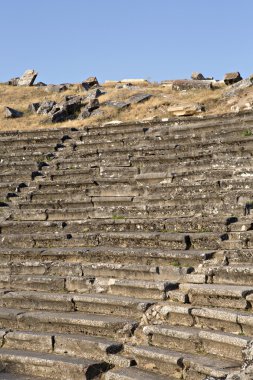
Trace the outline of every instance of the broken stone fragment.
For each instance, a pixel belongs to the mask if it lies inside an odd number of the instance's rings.
[[[227,85],[231,85],[238,82],[242,80],[242,78],[239,72],[233,72],[225,74],[224,79],[224,83]]]
[[[112,107],[122,110],[130,106],[130,102],[126,102],[112,101],[108,101],[103,104],[110,107]]]
[[[99,108],[99,103],[98,99],[90,99],[85,106],[85,107],[82,108],[80,113],[78,117],[79,120],[85,119],[90,116],[93,111]]]
[[[167,111],[172,115],[175,116],[191,116],[205,111],[205,108],[203,104],[191,104],[187,105],[177,106],[168,107]]]
[[[205,80],[205,78],[202,73],[198,72],[193,72],[191,76],[191,79],[194,80]]]
[[[67,90],[68,89],[66,85],[62,84],[64,85],[47,85],[45,89],[48,92],[55,92],[59,93]]]
[[[148,100],[153,96],[149,94],[138,94],[131,96],[128,100],[131,104],[135,104],[143,102]]]
[[[52,114],[51,118],[51,122],[55,123],[60,122],[66,121],[68,118],[68,114],[66,110],[64,109],[60,109],[58,110]]]
[[[87,105],[86,103],[86,108],[91,112],[99,108],[100,105],[98,99],[89,99]]]
[[[88,78],[84,81],[81,83],[82,88],[87,91],[92,88],[96,86],[99,86],[99,83],[96,77],[90,77]]]
[[[95,109],[97,110],[92,111],[90,115],[91,116],[103,116],[104,115],[104,111],[100,109]]]
[[[38,83],[34,84],[34,86],[39,87],[43,87],[47,86],[47,84],[43,82],[36,82]]]
[[[38,110],[41,104],[42,103],[31,103],[30,105],[29,103],[28,110],[29,112],[36,113]]]
[[[249,77],[244,79],[230,86],[223,95],[223,97],[231,97],[237,95],[240,91],[250,87],[253,85],[253,76],[251,76]]]
[[[18,82],[20,78],[18,77],[14,77],[16,78],[11,78],[9,81],[8,80],[6,84],[14,86],[17,86],[18,84]]]
[[[97,98],[105,93],[103,92],[99,89],[97,89],[99,88],[95,89],[89,92],[89,93],[86,98],[89,99],[93,99]]]
[[[7,118],[17,118],[23,116],[23,113],[19,111],[9,107],[5,107],[4,113],[4,117]]]
[[[77,96],[71,98],[70,99],[58,104],[61,108],[65,110],[68,115],[72,115],[81,109],[82,105],[82,98]]]
[[[85,106],[82,110],[81,108],[81,111],[79,115],[78,116],[78,120],[82,120],[87,118],[90,117],[91,113],[91,112],[88,111],[86,107]]]
[[[43,101],[37,111],[38,114],[48,114],[52,109],[56,103],[55,101],[44,101],[44,103]]]
[[[35,70],[26,70],[25,72],[20,78],[17,83],[18,86],[32,86],[38,74]]]

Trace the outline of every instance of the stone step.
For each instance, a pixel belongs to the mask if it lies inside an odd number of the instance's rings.
[[[228,333],[236,334],[242,336],[251,336],[253,329],[253,315],[247,311],[242,311],[229,308],[208,307],[202,306],[194,306],[192,305],[166,301],[166,302],[157,303],[146,311],[143,320],[144,325],[158,324],[156,323],[164,324],[168,324],[171,326],[176,326],[195,327],[200,329],[222,331]]]
[[[249,265],[253,264],[253,250],[251,249],[238,249],[226,250],[226,248],[223,252],[222,258],[230,265],[235,264],[239,266],[241,265],[239,264],[245,264]]]
[[[107,315],[91,314],[79,312],[66,312],[36,311],[16,310],[14,309],[0,308],[0,329],[14,329],[35,332],[39,332],[68,333],[89,335],[96,336],[124,339],[131,336],[134,330],[138,325],[136,321],[127,317],[119,317]]]
[[[178,233],[135,232],[118,232],[120,233],[112,232],[94,232],[90,233],[75,233],[69,234],[61,233],[51,234],[53,233],[43,234],[24,234],[6,235],[2,237],[1,241],[3,247],[18,247],[22,248],[43,247],[74,247],[91,246],[89,247],[100,245],[124,247],[148,247],[174,249],[188,249],[192,246],[197,249],[205,248],[218,249],[220,245],[219,239],[220,235],[209,233],[204,233],[187,235]]]
[[[101,157],[94,156],[94,157],[89,163],[88,161],[81,158],[75,157],[71,158],[58,158],[56,163],[56,167],[61,170],[78,169],[82,169],[84,168],[98,166],[98,167],[102,166],[111,167],[120,167],[125,169],[126,168],[130,166],[130,158],[128,154],[119,154],[114,156],[112,161],[111,158]]]
[[[43,209],[76,208],[94,207],[99,206],[128,206],[133,204],[133,196],[108,196],[104,197],[100,196],[96,197],[85,197],[85,196],[80,199],[76,200],[76,201],[72,199],[68,200],[62,199],[46,201],[41,202],[36,200],[28,202],[24,201],[18,202],[17,206],[21,209]]]
[[[93,336],[89,336],[82,334],[75,334],[45,333],[41,333],[25,331],[4,331],[4,339],[2,339],[2,348],[6,349],[10,349],[39,352],[44,353],[50,353],[54,352],[54,354],[65,355],[86,359],[99,360],[104,360],[111,363],[119,359],[118,354],[123,350],[123,344],[109,339]]]
[[[0,289],[21,290],[27,290],[46,291],[59,292],[63,292],[68,289],[68,285],[64,283],[67,280],[63,277],[57,276],[52,276],[34,275],[30,274],[26,275],[11,275],[5,274],[0,276]],[[89,279],[85,279],[83,276],[82,281],[86,283],[86,289],[90,288],[89,287]]]
[[[143,333],[147,338],[150,345],[169,349],[187,353],[211,354],[216,355],[222,358],[224,357],[230,359],[243,361],[242,351],[251,339],[251,337],[237,335],[220,331],[215,331],[205,330],[193,327],[172,326],[164,324],[165,325],[152,325],[143,327]]]
[[[42,378],[43,377],[27,376],[20,375],[16,373],[15,374],[7,373],[0,372],[0,380],[41,380]],[[43,379],[45,380],[49,380],[44,377]]]
[[[129,280],[126,279],[122,280],[115,279],[111,279],[109,283],[109,287],[108,292],[115,295],[121,295],[129,297],[133,296],[136,297],[148,299],[154,299],[163,300],[168,297],[168,292],[178,288],[178,282],[153,281]]]
[[[180,206],[180,205],[168,207],[147,205],[140,205],[133,203],[126,206],[121,205],[101,206],[92,207],[94,206],[55,209],[26,209],[21,210],[13,209],[12,220],[34,221],[38,220],[63,221],[80,220],[89,218],[102,219],[106,219],[110,218],[115,219],[122,219],[126,218],[139,219],[141,218],[152,219],[174,217],[174,218],[183,217],[188,217],[196,215],[196,213],[204,217],[211,216],[216,216],[218,212],[223,215],[227,213],[228,206],[224,204],[208,204],[188,205]],[[245,216],[245,207],[232,204],[230,210],[232,215]]]
[[[224,307],[238,309],[248,309],[249,307],[248,302],[247,304],[246,296],[253,293],[253,287],[249,286],[245,286],[220,284],[181,284],[179,287],[181,291],[185,292],[189,296],[189,301],[193,306],[198,305],[204,306],[219,307]]]
[[[120,187],[115,184],[111,185],[106,185],[96,186],[92,183],[93,184],[87,184],[79,183],[80,187],[76,189],[74,193],[73,193],[72,189],[66,189],[58,187],[52,189],[48,188],[46,192],[45,189],[39,190],[31,193],[28,200],[31,199],[34,201],[51,201],[60,199],[63,200],[70,200],[79,201],[86,197],[107,197],[114,196],[112,197],[125,196],[135,196],[143,194],[143,189],[137,186],[137,184],[123,184]]]
[[[151,300],[134,298],[133,296],[127,297],[119,295],[105,294],[82,294],[73,296],[73,301],[75,305],[76,310],[79,311],[91,313],[106,314],[120,316],[127,316],[131,318],[140,318],[143,314],[155,301]],[[100,287],[101,291],[103,290],[103,282],[100,286],[99,282],[96,286]]]
[[[39,153],[41,154],[53,152],[61,149],[65,146],[62,144],[50,143],[44,144],[46,143],[39,143],[35,144],[31,144],[23,145],[15,147],[15,154],[16,156],[21,155],[26,155],[26,152]],[[2,156],[9,157],[8,153],[10,149],[7,145],[5,149],[1,149],[1,156],[4,155]]]
[[[142,370],[134,366],[134,367],[119,369],[115,369],[108,371],[105,375],[105,380],[175,380],[175,378],[169,377],[168,378],[167,373],[165,377],[156,373],[152,373],[147,371]]]
[[[167,266],[153,266],[147,265],[125,264],[109,263],[97,263],[82,265],[82,272],[84,276],[90,275],[96,277],[106,277],[119,279],[142,280],[156,281],[163,280],[167,280],[180,282],[184,282],[184,280],[187,280],[187,276],[194,271],[194,267],[185,267],[169,265]]]
[[[186,217],[148,219],[144,218],[140,219],[122,218],[115,216],[114,218],[104,219],[87,219],[63,222],[45,221],[5,221],[0,223],[0,234],[4,235],[7,234],[26,233],[31,233],[31,234],[40,232],[42,234],[50,232],[52,233],[61,232],[63,230],[67,233],[75,232],[76,233],[97,231],[102,232],[132,232],[136,231],[147,232],[181,232],[188,231],[189,233],[196,232],[215,232],[224,233],[228,230],[230,232],[232,224],[227,225],[226,218],[219,217],[219,219],[213,218],[206,218],[194,217],[190,218]],[[250,219],[249,221],[241,222],[241,225],[247,226],[251,224]]]
[[[86,378],[93,378],[99,374],[109,369],[108,364],[102,361],[99,362],[76,358],[69,358],[66,356],[41,353],[35,353],[31,351],[9,350],[1,348],[0,351],[0,359],[1,363],[5,368],[6,372],[14,373],[31,376],[40,376],[44,378],[54,377],[56,379],[67,380],[71,379],[76,380],[80,380]]]
[[[53,136],[47,135],[49,136],[40,136],[37,132],[37,136],[26,136],[22,131],[22,135],[17,138],[13,138],[12,136],[8,137],[0,137],[0,144],[3,144],[4,148],[8,147],[9,146],[14,148],[21,146],[25,146],[33,144],[47,144],[51,143],[56,144],[60,142],[62,138],[60,134]]]
[[[183,376],[187,379],[205,380],[207,376],[220,377],[218,378],[226,377],[226,375],[240,368],[240,362],[235,360],[220,359],[212,355],[204,356],[206,355],[197,355],[178,352],[150,346],[135,346],[125,345],[124,350],[125,353],[132,356],[136,360],[138,368],[144,369],[153,368],[160,373],[165,375],[169,374],[178,378]]]
[[[0,161],[0,167],[1,173],[6,173],[10,172],[10,169],[16,173],[18,173],[18,171],[26,172],[30,172],[34,171],[38,169],[38,164],[37,162],[32,160],[32,161],[27,160],[23,161],[15,161],[6,159],[5,161],[4,159]],[[44,163],[40,162],[41,165],[46,165],[48,164]]]
[[[19,308],[23,310],[29,310],[62,311],[67,312],[72,311],[76,311],[88,313],[113,315],[122,316],[128,315],[128,317],[140,318],[143,314],[154,302],[153,300],[139,299],[131,297],[125,297],[108,294],[92,293],[85,294],[69,293],[51,293],[32,291],[17,291],[15,292],[9,291],[2,295],[0,302],[0,307],[13,308]],[[101,292],[104,284],[106,289],[106,283],[97,283],[94,287],[94,291],[96,286]]]
[[[4,262],[0,263],[0,273],[4,275],[8,276],[6,281],[14,281],[14,285],[17,279],[21,280],[21,276],[47,276],[51,277],[55,276],[67,278],[72,277],[81,277],[80,280],[87,279],[87,278],[100,280],[113,279],[123,279],[127,278],[131,280],[158,281],[174,281],[184,283],[207,283],[208,273],[194,273],[194,267],[183,267],[178,263],[173,263],[173,265],[160,266],[140,265],[132,264],[106,263],[99,262],[97,263],[86,263],[86,264],[70,262],[65,262],[41,261],[43,260],[37,261],[32,259],[28,261],[16,262]]]
[[[104,246],[99,247],[86,247],[44,248],[4,248],[0,247],[0,259],[1,263],[10,263],[8,262],[19,263],[26,262],[30,260],[40,261],[42,263],[49,262],[62,263],[80,263],[84,264],[108,262],[118,264],[132,264],[136,265],[136,259],[140,265],[185,267],[189,266],[193,267],[207,260],[214,259],[215,257],[215,250],[188,250],[184,251],[180,250],[158,249],[152,248],[120,248]]]
[[[210,268],[209,272],[207,269],[207,271],[210,277],[210,280],[215,284],[225,284],[250,286],[253,282],[253,265],[246,264],[242,265],[234,264],[229,264],[231,265],[217,267],[215,268]]]

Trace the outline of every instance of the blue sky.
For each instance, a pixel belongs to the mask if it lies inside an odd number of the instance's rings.
[[[0,66],[0,81],[4,81],[14,76],[19,76],[27,68],[34,68],[39,71],[39,80],[49,83],[78,82],[91,75],[96,75],[101,82],[107,79],[118,79],[138,77],[158,81],[165,79],[185,78],[190,77],[192,71],[199,71],[208,76],[222,78],[225,72],[238,71],[245,76],[253,73],[253,51],[252,47],[253,25],[252,19],[253,7],[253,0],[102,0],[0,0],[1,21],[0,26],[1,55]]]

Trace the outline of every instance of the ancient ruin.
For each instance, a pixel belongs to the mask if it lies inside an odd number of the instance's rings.
[[[29,88],[22,87],[22,91],[33,91],[34,101],[27,104],[28,112],[17,103],[4,105],[13,112],[25,112],[17,118],[2,119],[4,123],[18,123],[0,130],[0,293],[0,379],[37,380],[41,379],[72,380],[90,379],[123,380],[253,380],[253,223],[251,218],[253,207],[253,159],[252,155],[253,133],[253,116],[249,93],[237,99],[238,92],[251,90],[252,78],[239,79],[239,75],[226,75],[227,85],[196,72],[191,80],[171,81],[150,85],[144,80],[122,81],[119,85],[109,82],[113,89],[99,84],[96,77],[91,77],[76,86],[64,84],[64,88],[55,88],[28,83]],[[141,119],[121,120],[121,115],[142,113],[143,106],[147,116]],[[32,122],[43,121],[40,128],[21,128],[27,117]],[[2,85],[5,91],[19,91],[20,79],[17,86],[10,81]],[[213,107],[227,106],[223,114]],[[192,102],[181,93],[189,90]],[[104,116],[113,108],[113,119]],[[164,117],[155,113],[165,110]]]

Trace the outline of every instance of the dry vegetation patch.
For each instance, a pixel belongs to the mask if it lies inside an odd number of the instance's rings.
[[[83,120],[71,120],[60,123],[57,123],[57,127],[63,126],[72,127],[78,127],[110,121],[115,119],[125,121],[138,120],[155,117],[163,118],[172,116],[167,109],[172,106],[179,106],[191,104],[204,104],[207,115],[216,114],[222,114],[231,112],[231,105],[245,103],[248,99],[252,101],[253,97],[253,92],[251,87],[241,92],[240,97],[229,99],[224,99],[223,95],[226,88],[209,90],[203,89],[199,90],[179,91],[172,90],[171,86],[163,86],[155,83],[153,84],[145,84],[124,88],[117,88],[106,85],[103,87],[105,94],[99,97],[100,107],[104,114],[100,115],[95,115]],[[28,106],[30,103],[41,102],[47,100],[53,100],[57,102],[63,101],[66,95],[80,95],[85,96],[87,93],[81,89],[80,85],[74,83],[68,90],[61,93],[50,93],[45,90],[45,87],[18,87],[0,84],[0,130],[21,130],[44,128],[52,128],[53,124],[49,121],[47,116],[35,114],[28,111]],[[143,103],[133,104],[125,109],[120,110],[105,104],[109,101],[120,101],[125,102],[132,96],[140,93],[151,94],[151,98]],[[24,113],[23,117],[16,119],[5,119],[4,114],[4,109],[7,105]]]

